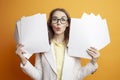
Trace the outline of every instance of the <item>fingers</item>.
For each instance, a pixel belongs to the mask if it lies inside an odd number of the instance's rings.
[[[20,47],[24,47],[24,45],[22,44],[17,44],[16,48]]]
[[[95,55],[98,51],[96,48],[92,47],[91,47],[87,50],[90,51],[91,51],[95,53]]]
[[[99,51],[95,48],[93,47],[89,47],[91,48],[87,49],[87,53],[94,59],[98,58],[100,55]]]
[[[16,54],[25,54],[25,52],[20,48],[16,50]]]
[[[97,49],[93,47],[89,47],[92,48],[90,49],[97,50]]]
[[[19,44],[15,47],[17,47],[16,52],[16,54],[20,56],[24,54],[25,54],[25,53],[22,48],[23,47],[25,46],[21,44]]]
[[[89,47],[91,48],[87,49],[87,53],[92,57],[91,63],[94,65],[97,61],[100,56],[100,55],[99,51],[95,48],[93,47]]]

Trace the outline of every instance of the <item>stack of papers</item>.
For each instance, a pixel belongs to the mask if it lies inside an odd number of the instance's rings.
[[[70,32],[70,36],[68,46],[68,53],[70,56],[79,57],[90,59],[91,59],[91,58],[86,51],[87,49],[91,47],[95,47],[96,49],[100,50],[110,43],[109,32],[108,33],[108,28],[107,24],[106,19],[102,19],[100,15],[97,15],[97,16],[92,13],[90,15],[85,13],[84,13],[81,18],[72,18],[71,21]]]
[[[48,33],[47,25],[46,14],[36,14],[34,15],[20,18],[22,19],[20,20],[19,21],[18,19],[16,28],[15,32],[15,36],[16,42],[24,45],[23,49],[26,51],[25,57],[27,58],[31,58],[29,57],[32,56],[33,53],[47,52],[50,48],[49,44]]]

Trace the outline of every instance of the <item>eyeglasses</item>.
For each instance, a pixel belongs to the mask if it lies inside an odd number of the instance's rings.
[[[59,22],[59,20],[61,24],[65,24],[67,21],[68,20],[67,17],[64,16],[60,19],[59,19],[56,17],[52,17],[52,23],[55,24]]]

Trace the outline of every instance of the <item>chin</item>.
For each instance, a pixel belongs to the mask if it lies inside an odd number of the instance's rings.
[[[55,34],[60,35],[64,33],[60,31],[56,31],[58,32],[55,32]]]

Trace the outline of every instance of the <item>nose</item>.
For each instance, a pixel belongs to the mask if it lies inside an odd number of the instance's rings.
[[[57,24],[61,24],[60,19],[58,19],[57,22]]]

